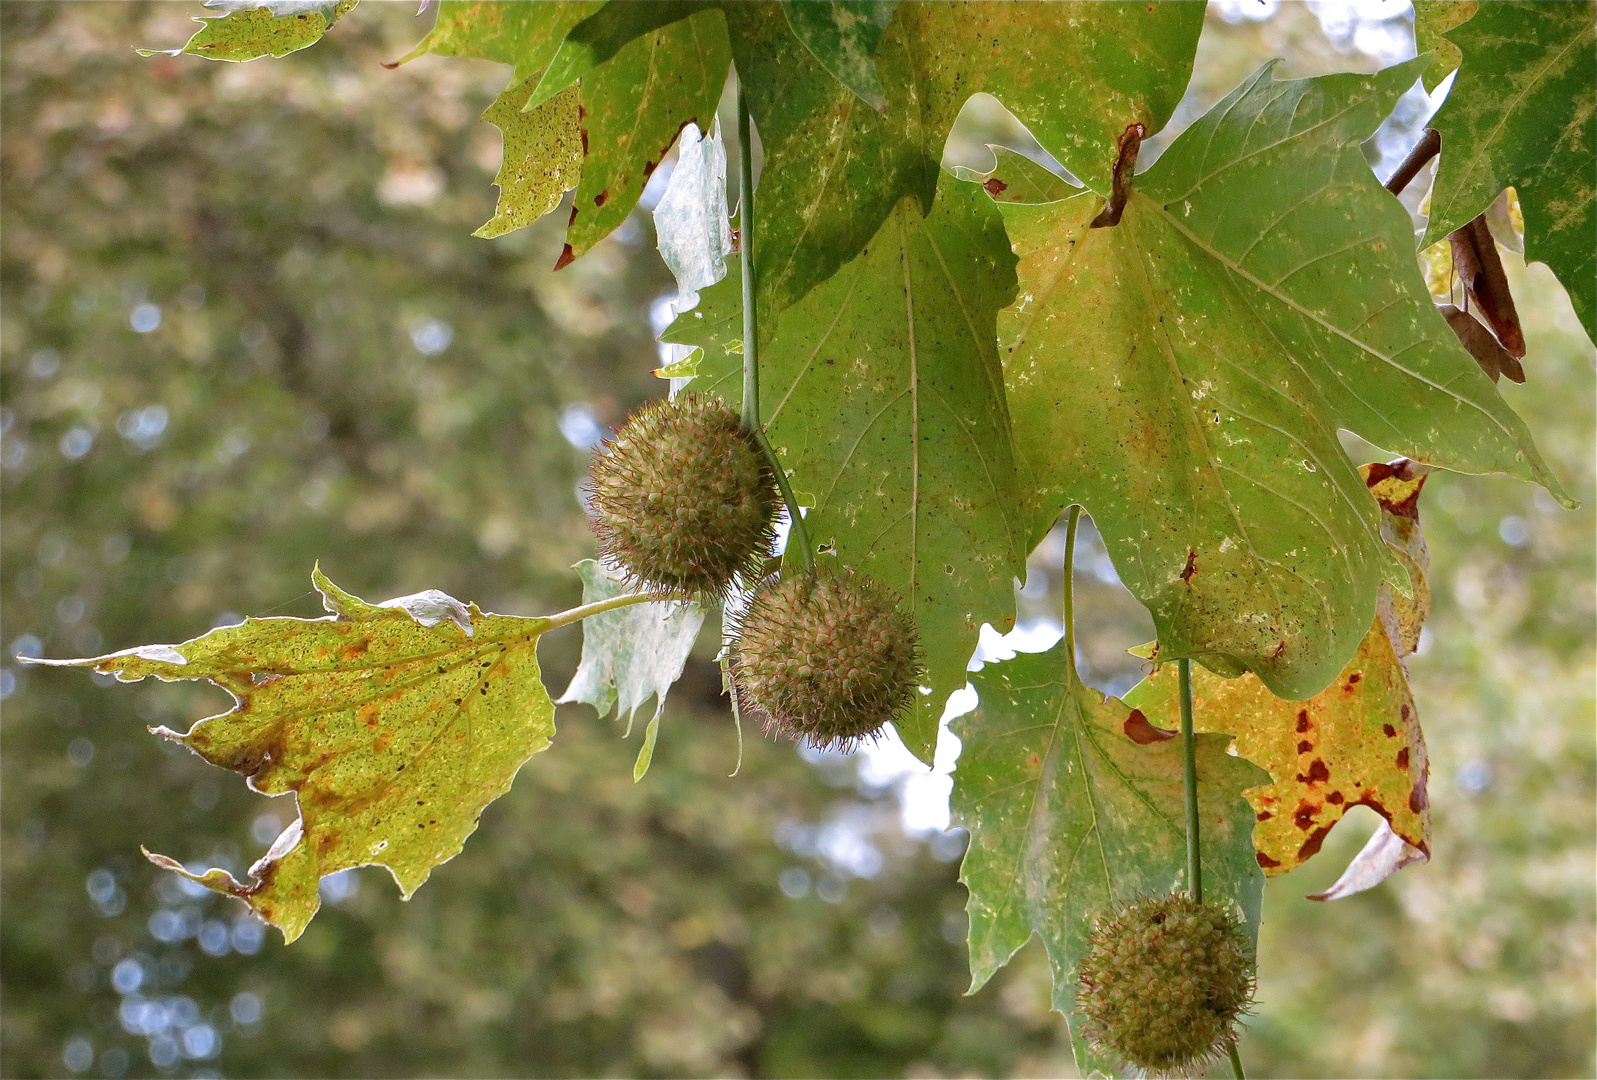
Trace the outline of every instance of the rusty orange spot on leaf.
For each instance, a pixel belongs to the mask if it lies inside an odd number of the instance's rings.
[[[1424,748],[1404,673],[1382,624],[1376,622],[1343,672],[1322,694],[1304,703],[1276,699],[1252,674],[1226,680],[1194,665],[1195,727],[1235,735],[1237,753],[1268,770],[1272,783],[1243,792],[1255,812],[1254,845],[1269,861],[1259,863],[1272,875],[1288,872],[1320,848],[1320,841],[1304,835],[1314,830],[1329,830],[1351,805],[1367,805],[1388,819],[1397,834],[1418,849],[1428,850],[1429,824],[1423,791]],[[1127,704],[1141,710],[1151,724],[1177,724],[1179,715],[1178,684],[1174,665],[1164,665],[1126,697]],[[1406,749],[1410,770],[1397,767],[1397,749]]]

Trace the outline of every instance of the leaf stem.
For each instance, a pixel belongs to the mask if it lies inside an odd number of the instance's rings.
[[[1184,752],[1187,870],[1191,894],[1195,902],[1202,904],[1202,889],[1200,851],[1197,774],[1190,658],[1180,658],[1178,662],[1180,693],[1181,731]]]
[[[761,425],[759,401],[758,316],[753,257],[753,210],[754,194],[751,119],[744,88],[740,79],[737,98],[740,175],[739,224],[743,317],[743,394],[741,418],[744,427],[752,433],[771,466],[790,518],[790,543],[796,543],[801,552],[806,570],[814,572],[814,556],[799,508],[783,467]]]
[[[1063,598],[1063,625],[1067,667],[1072,677],[1076,675],[1074,615],[1073,608],[1073,583],[1075,544],[1079,520],[1082,508],[1078,505],[1072,505],[1068,511],[1062,588]]]
[[[1198,802],[1198,782],[1196,760],[1196,744],[1190,658],[1179,658],[1178,663],[1180,710],[1180,724],[1184,755],[1184,791],[1185,799],[1187,874],[1190,885],[1190,894],[1196,903],[1203,904],[1200,849],[1200,828]],[[1236,1041],[1232,1041],[1228,1049],[1235,1080],[1246,1080]]]
[[[619,596],[583,605],[546,617],[545,632],[578,622],[588,617],[627,606],[648,602],[661,602],[675,599],[669,595],[654,593],[638,593]]]
[[[1146,133],[1146,127],[1140,123],[1132,123],[1126,127],[1118,141],[1118,154],[1112,175],[1112,194],[1099,214],[1091,221],[1089,228],[1113,227],[1120,222],[1131,188],[1131,182],[1141,142]]]
[[[1384,186],[1395,195],[1399,195],[1440,150],[1440,137],[1435,128],[1426,128],[1415,146],[1394,172]]]
[[[740,78],[737,97],[740,179],[739,226],[743,329],[743,376],[742,423],[751,431],[760,431],[757,303],[753,262],[753,202],[754,196],[751,121],[744,88]]]

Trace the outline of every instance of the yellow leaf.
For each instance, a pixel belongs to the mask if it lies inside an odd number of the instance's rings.
[[[1325,692],[1299,703],[1277,698],[1252,674],[1229,680],[1193,666],[1194,728],[1234,735],[1237,753],[1269,771],[1273,783],[1242,792],[1257,815],[1253,838],[1260,866],[1271,876],[1287,873],[1317,853],[1330,830],[1352,805],[1366,805],[1387,819],[1397,836],[1428,855],[1430,830],[1426,784],[1426,752],[1406,676],[1383,627],[1377,621],[1340,677]],[[1126,704],[1141,710],[1152,724],[1173,729],[1179,725],[1178,681],[1175,665],[1165,664],[1126,697]]]
[[[236,700],[231,711],[199,721],[185,735],[162,727],[154,732],[183,744],[210,762],[243,774],[255,791],[296,795],[301,813],[250,871],[253,881],[240,882],[224,869],[190,872],[174,860],[146,852],[151,861],[221,893],[237,896],[293,942],[319,908],[318,883],[327,874],[364,865],[387,866],[407,899],[437,866],[457,854],[488,804],[507,791],[518,768],[552,739],[554,707],[541,681],[536,653],[537,637],[558,620],[491,615],[435,590],[374,605],[343,592],[317,571],[312,577],[330,615],[321,619],[253,618],[175,646],[145,646],[91,659],[40,662],[113,673],[122,681],[204,679],[229,691]]]

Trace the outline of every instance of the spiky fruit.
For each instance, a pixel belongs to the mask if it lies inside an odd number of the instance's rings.
[[[1078,973],[1077,1008],[1084,1018],[1083,1034],[1096,1049],[1149,1071],[1181,1071],[1226,1053],[1236,1038],[1234,1023],[1250,1007],[1254,985],[1254,965],[1240,921],[1228,911],[1195,902],[1188,894],[1142,898],[1109,910],[1097,919]]]
[[[912,617],[898,609],[895,596],[862,573],[823,566],[814,572],[769,579],[758,587],[738,621],[733,657],[733,683],[740,707],[765,715],[766,730],[823,747],[847,749],[878,732],[889,721],[908,711],[914,701],[920,674],[918,634]]]
[[[674,401],[657,401],[639,409],[596,455],[588,487],[594,527],[600,541],[601,555],[619,564],[639,586],[679,596],[725,595],[738,573],[753,573],[769,554],[781,500],[773,471],[755,439],[726,405],[716,399],[684,396]]]

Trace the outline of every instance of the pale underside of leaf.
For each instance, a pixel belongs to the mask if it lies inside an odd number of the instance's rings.
[[[699,292],[727,276],[726,256],[733,250],[727,204],[726,181],[727,161],[718,118],[702,137],[694,124],[684,129],[678,159],[653,214],[658,250],[678,283],[677,311],[689,310],[697,304]]]
[[[1121,702],[1086,687],[1068,666],[1063,644],[1044,654],[1023,654],[972,675],[981,703],[976,712],[952,724],[964,747],[954,778],[953,819],[972,833],[960,874],[969,891],[971,993],[980,988],[1035,932],[1047,950],[1053,972],[1053,1005],[1074,1022],[1075,974],[1095,918],[1113,904],[1186,889],[1183,754],[1179,740],[1137,741],[1147,722]],[[1250,811],[1240,794],[1266,775],[1251,764],[1226,752],[1226,736],[1198,736],[1200,836],[1205,901],[1234,908],[1243,916],[1250,938],[1256,937],[1261,911],[1263,878],[1252,852]],[[1075,1039],[1081,1074],[1103,1066]]]
[[[1324,901],[1344,898],[1374,887],[1408,865],[1428,861],[1428,854],[1400,837],[1386,820],[1382,819],[1368,841],[1330,888],[1308,896],[1309,900]]]
[[[217,891],[240,897],[292,942],[319,908],[318,881],[327,874],[362,865],[385,865],[407,898],[439,864],[457,854],[487,805],[507,790],[521,763],[550,744],[554,708],[540,680],[535,644],[549,620],[488,615],[440,594],[419,594],[393,606],[368,604],[338,589],[317,571],[314,580],[333,616],[314,620],[282,618],[251,619],[169,648],[181,664],[147,648],[64,664],[115,673],[122,681],[204,679],[229,691],[237,702],[231,711],[197,722],[187,734],[160,728],[155,732],[186,746],[213,764],[241,773],[260,793],[296,795],[300,816],[251,870],[254,880],[243,884],[221,869],[193,875],[160,856],[153,859]],[[465,615],[466,629],[455,620],[456,608]]]
[[[639,779],[648,768],[669,688],[679,679],[706,615],[702,606],[678,602],[643,603],[602,613],[584,619],[582,656],[578,669],[558,703],[581,702],[592,705],[602,719],[614,709],[629,736],[637,713],[652,697],[657,704],[650,717],[634,775]],[[583,582],[584,606],[631,593],[624,576],[593,560],[584,560],[575,567]]]

